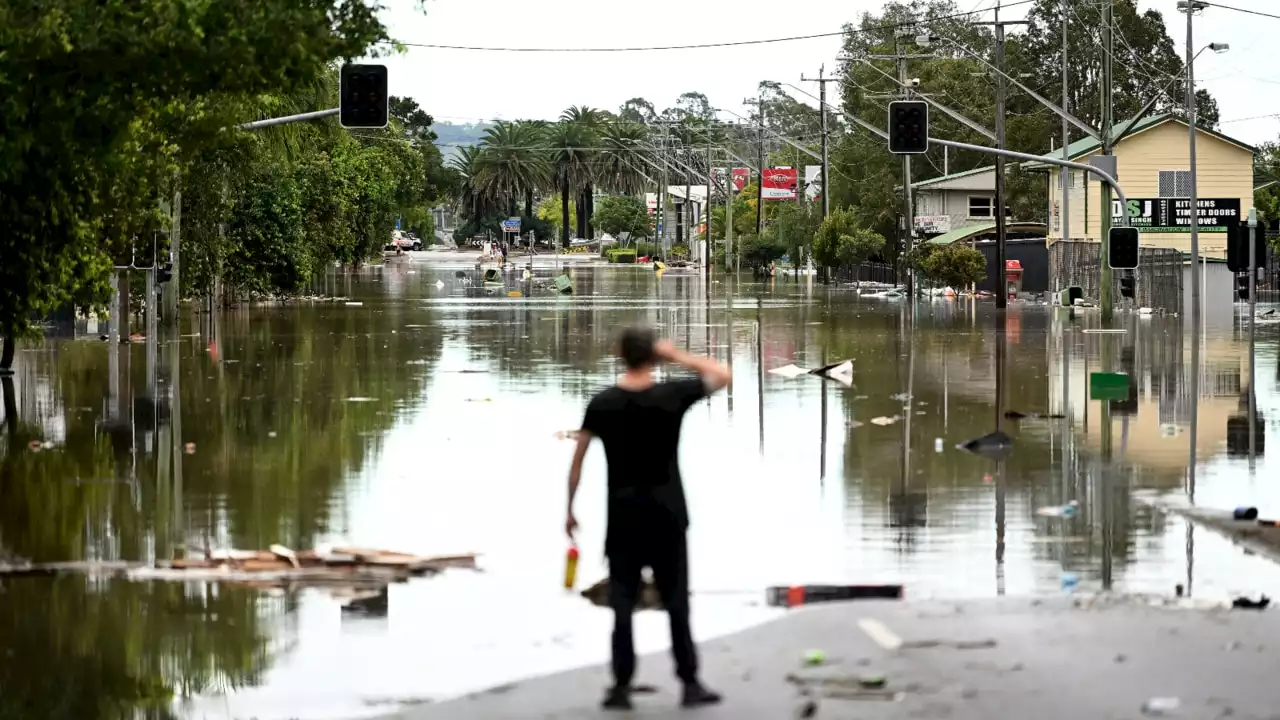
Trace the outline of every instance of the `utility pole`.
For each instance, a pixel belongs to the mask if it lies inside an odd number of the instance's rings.
[[[668,127],[664,122],[661,144],[662,165],[659,191],[658,196],[658,246],[661,254],[665,259],[667,246],[666,239],[666,209],[668,184],[667,165],[667,145]]]
[[[1100,135],[1102,156],[1113,155],[1113,107],[1112,54],[1113,46],[1112,23],[1112,0],[1102,0],[1102,29],[1103,51],[1100,95],[1101,99],[1101,120]],[[1112,222],[1112,188],[1104,183],[1100,191],[1100,236],[1101,240],[1100,257],[1101,284],[1100,289],[1101,319],[1104,325],[1111,323],[1114,307],[1113,273],[1109,263],[1109,248],[1108,237]],[[1122,208],[1122,212],[1127,216],[1127,209]],[[1104,367],[1103,371],[1110,371],[1110,367]],[[1104,408],[1110,407],[1104,402]]]
[[[1062,93],[1061,106],[1065,112],[1070,112],[1069,95],[1068,50],[1069,25],[1068,20],[1069,0],[1062,0],[1062,69]],[[1070,169],[1063,167],[1060,174],[1061,201],[1060,206],[1061,240],[1070,240],[1070,218],[1069,189],[1071,174]],[[1062,120],[1062,151],[1064,160],[1070,160],[1068,148],[1070,141],[1070,124],[1064,113]]]
[[[702,213],[706,230],[704,253],[704,276],[707,282],[707,292],[709,298],[711,271],[711,264],[713,259],[712,246],[711,209],[713,193],[713,189],[715,185],[715,169],[713,157],[712,139],[710,131],[707,135],[707,162],[708,178],[707,191]]]
[[[828,149],[829,145],[828,116],[826,98],[826,83],[840,81],[840,78],[824,78],[825,64],[820,69],[817,79],[801,77],[802,82],[817,82],[819,86],[819,95],[821,131],[821,193],[822,215],[823,219],[827,218],[830,210],[829,201],[829,167]]]
[[[765,153],[765,125],[766,121],[763,94],[756,99],[744,100],[744,103],[753,103],[757,106],[759,122],[758,141],[758,147],[759,181],[757,189],[756,224],[756,235],[758,239],[762,235],[763,223],[763,187],[766,168]]]
[[[908,253],[912,251],[914,232],[914,210],[911,186],[911,155],[904,154],[902,158],[903,206],[902,216],[903,228],[902,248]],[[910,99],[911,93],[907,86],[907,57],[901,52],[899,41],[895,38],[895,47],[898,81],[902,89],[902,100]],[[909,271],[905,273],[905,283],[908,296],[914,300],[915,295],[914,280],[914,273]]]
[[[1006,162],[1003,156],[997,155],[995,174],[995,204],[996,248],[997,284],[996,305],[998,309],[1006,309],[1008,296],[1005,276],[1006,261],[1007,221],[1005,209],[1007,205],[1005,172]],[[995,129],[997,149],[1005,149],[1006,139],[1005,116],[1006,112],[1005,47],[1005,27],[1009,25],[1026,25],[1027,21],[1003,21],[999,20],[1000,2],[995,6],[995,14],[993,23],[978,23],[993,25],[995,34],[995,48],[994,57],[996,90]]]
[[[1196,329],[1200,327],[1202,313],[1201,280],[1201,259],[1198,234],[1197,148],[1197,109],[1195,95],[1193,39],[1193,17],[1195,12],[1205,8],[1206,4],[1197,0],[1179,3],[1186,13],[1186,81],[1185,100],[1188,129],[1189,173],[1189,194],[1190,250],[1192,258],[1192,321]]]

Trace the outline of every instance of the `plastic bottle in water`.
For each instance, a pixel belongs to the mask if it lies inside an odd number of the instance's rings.
[[[579,552],[576,546],[571,546],[567,551],[564,581],[564,586],[566,590],[572,590],[576,582],[576,573],[579,556]]]

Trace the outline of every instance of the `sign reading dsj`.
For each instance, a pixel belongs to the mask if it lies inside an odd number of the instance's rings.
[[[1188,198],[1129,198],[1128,203],[1129,224],[1145,233],[1170,233],[1189,232],[1191,221],[1191,204]],[[1240,200],[1236,198],[1202,198],[1197,200],[1197,228],[1203,232],[1226,232],[1228,224],[1240,221]],[[1121,203],[1113,200],[1112,215],[1113,223],[1119,224],[1122,220]]]
[[[797,195],[797,168],[776,167],[767,169],[764,174],[764,180],[762,190],[762,199],[767,200],[795,200]]]

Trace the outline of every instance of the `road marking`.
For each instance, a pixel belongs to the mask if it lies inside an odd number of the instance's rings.
[[[857,623],[859,628],[878,645],[884,649],[892,651],[899,649],[903,645],[903,640],[883,623],[877,620],[869,618],[862,618]]]

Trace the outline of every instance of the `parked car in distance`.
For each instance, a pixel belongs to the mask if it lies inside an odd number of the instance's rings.
[[[421,240],[411,234],[396,230],[393,234],[391,241],[383,248],[387,251],[393,251],[397,250],[406,251],[410,250],[417,251],[422,250],[422,244]]]

